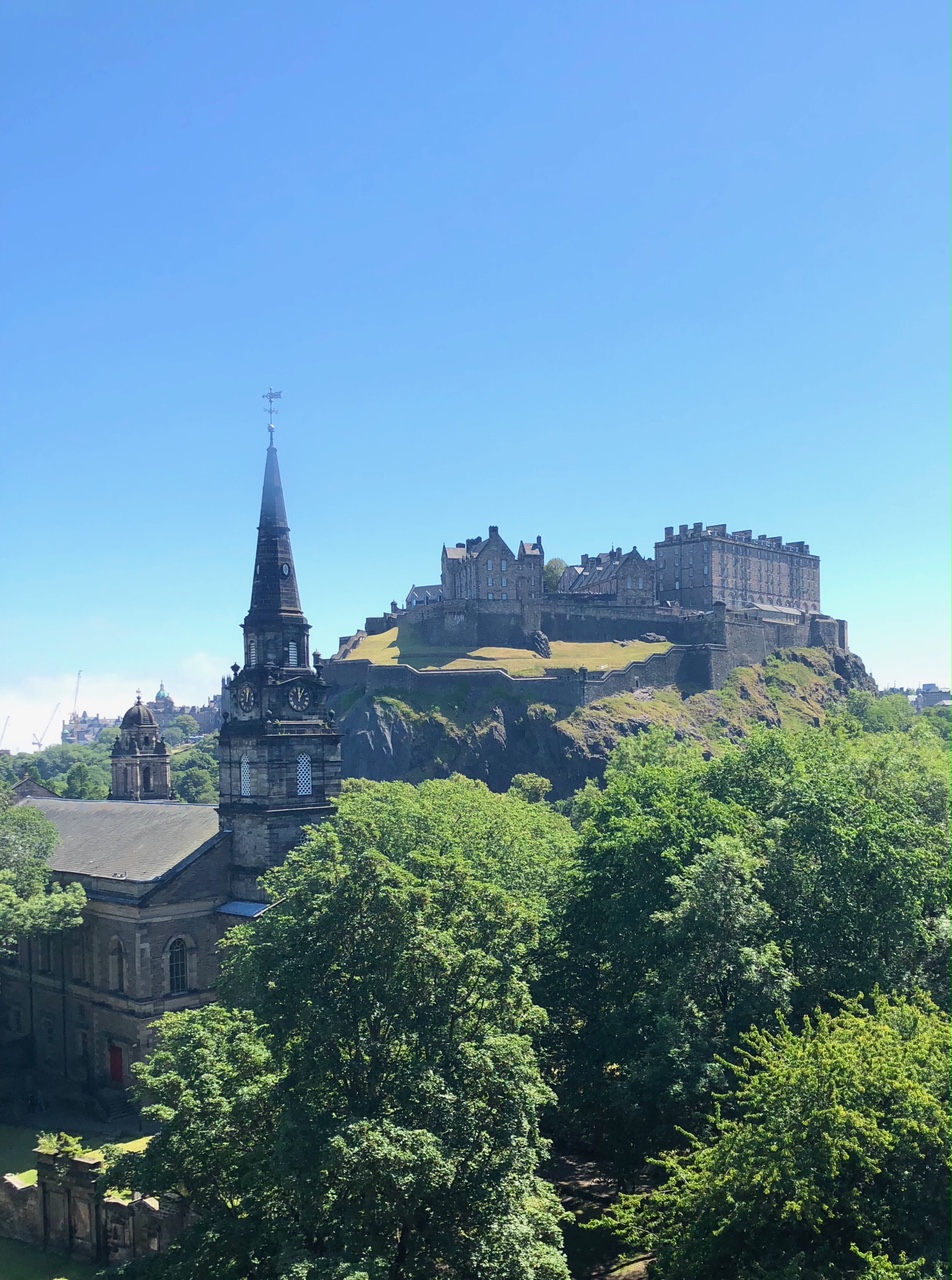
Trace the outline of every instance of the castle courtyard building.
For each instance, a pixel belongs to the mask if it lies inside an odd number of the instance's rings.
[[[726,525],[682,524],[676,534],[673,527],[666,527],[664,540],[655,544],[658,600],[693,609],[710,610],[716,602],[738,610],[756,607],[817,615],[820,611],[820,561],[805,542],[784,543],[782,537],[761,535],[754,539],[751,529],[728,533]]]

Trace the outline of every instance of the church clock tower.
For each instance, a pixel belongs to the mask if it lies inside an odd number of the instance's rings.
[[[319,654],[309,659],[309,628],[299,598],[277,455],[272,434],[266,458],[250,609],[244,621],[244,664],[232,666],[233,677],[226,685],[220,741],[220,816],[222,827],[233,832],[232,892],[237,899],[261,901],[265,898],[257,880],[265,870],[279,864],[301,840],[302,826],[319,822],[334,812],[330,802],[340,791],[340,734],[335,730],[333,712],[324,708],[326,693]]]

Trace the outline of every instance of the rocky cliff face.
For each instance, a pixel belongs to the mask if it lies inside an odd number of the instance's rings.
[[[412,705],[402,697],[364,696],[353,702],[353,691],[331,696],[343,734],[343,776],[414,782],[459,773],[485,781],[494,790],[505,790],[516,773],[538,773],[553,781],[553,798],[566,798],[591,778],[601,776],[611,751],[622,738],[666,724],[679,736],[707,745],[746,736],[755,725],[819,725],[828,709],[852,689],[877,689],[860,658],[851,653],[811,648],[778,652],[762,666],[735,669],[724,688],[684,698],[677,689],[643,689],[602,700],[561,718],[550,705],[506,703],[449,707]]]

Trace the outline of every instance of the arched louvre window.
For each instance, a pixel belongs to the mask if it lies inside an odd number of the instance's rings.
[[[289,666],[296,667],[298,664],[298,648],[296,642],[290,640],[288,648],[288,662]]]
[[[168,989],[170,994],[175,995],[187,993],[188,987],[188,955],[186,942],[180,938],[176,938],[170,944],[168,954]]]
[[[244,797],[250,797],[251,793],[251,768],[249,756],[246,754],[241,756],[240,763],[240,795]]]
[[[313,789],[312,766],[310,757],[304,753],[297,757],[297,795],[302,796],[308,796],[312,794]]]
[[[248,652],[249,656],[249,665],[254,667],[257,663],[257,646],[255,637],[249,640]]]

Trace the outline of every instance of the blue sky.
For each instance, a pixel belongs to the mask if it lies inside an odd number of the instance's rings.
[[[700,520],[808,541],[822,557],[824,610],[849,619],[851,642],[882,682],[948,679],[948,17],[946,4],[686,2],[297,3],[58,3],[12,0],[4,9],[4,442],[0,497],[4,528],[0,630],[0,724],[12,717],[4,746],[26,747],[58,701],[69,711],[77,668],[84,670],[80,707],[114,713],[163,679],[177,700],[204,700],[235,656],[247,604],[266,431],[260,395],[271,384],[285,392],[277,433],[305,609],[324,652],[412,585],[437,578],[440,547],[498,524],[510,542],[542,533],[547,553],[570,560],[618,544],[648,552],[665,525]]]

